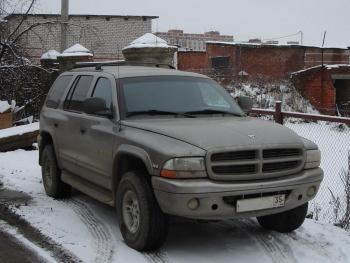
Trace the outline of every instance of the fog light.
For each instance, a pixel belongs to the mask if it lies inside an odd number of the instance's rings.
[[[198,208],[199,206],[199,200],[196,198],[192,198],[194,199],[189,200],[187,206],[188,204],[188,208],[192,210],[194,210]]]
[[[307,196],[310,197],[314,196],[316,192],[316,187],[314,186],[310,187],[309,187],[307,191]]]

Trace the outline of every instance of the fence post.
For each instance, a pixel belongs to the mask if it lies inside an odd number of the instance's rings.
[[[283,125],[283,119],[282,110],[281,103],[283,102],[279,101],[276,101],[275,107],[274,120],[275,122]]]

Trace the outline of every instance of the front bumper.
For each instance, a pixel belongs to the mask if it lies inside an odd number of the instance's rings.
[[[215,220],[227,219],[237,217],[251,217],[262,216],[286,211],[299,206],[314,198],[318,190],[323,177],[323,172],[321,168],[304,170],[300,173],[276,179],[271,179],[248,182],[224,182],[212,181],[208,179],[189,179],[185,180],[171,179],[167,179],[160,177],[152,176],[152,183],[156,198],[161,209],[165,213],[173,215],[196,219]],[[270,193],[279,193],[282,192],[287,192],[285,203],[283,207],[239,213],[236,212],[236,203],[227,201],[227,199],[234,200],[243,196],[248,196],[260,194],[268,195]],[[199,199],[199,207],[196,209],[189,209],[188,202],[194,198]],[[310,187],[316,187],[315,195],[308,196],[307,192]]]

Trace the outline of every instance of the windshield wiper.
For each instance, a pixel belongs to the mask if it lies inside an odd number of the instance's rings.
[[[195,118],[196,116],[191,115],[184,113],[177,112],[165,111],[152,109],[152,110],[137,111],[129,112],[126,113],[126,117],[134,116],[139,115],[167,115],[182,116],[190,118]]]
[[[228,114],[230,115],[242,117],[244,115],[238,114],[240,113],[235,113],[223,110],[209,109],[201,109],[203,110],[190,111],[182,113],[185,114]]]

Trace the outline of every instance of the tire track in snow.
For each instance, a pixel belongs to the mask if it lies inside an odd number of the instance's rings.
[[[164,252],[161,250],[158,251],[153,253],[147,252],[149,253],[143,253],[144,256],[148,262],[153,263],[169,263],[170,261],[166,254],[166,252]]]
[[[86,226],[94,238],[96,245],[96,254],[94,262],[102,263],[106,263],[111,261],[114,251],[113,244],[112,246],[113,241],[112,237],[108,229],[101,220],[98,219],[91,210],[84,202],[74,198],[70,200],[69,199],[68,203],[73,209],[82,221]]]
[[[263,232],[261,228],[257,226],[255,222],[250,219],[246,219],[234,224],[241,228],[249,235],[257,241],[264,249],[271,258],[274,263],[291,263],[296,262],[296,260],[288,245],[281,243],[280,238],[278,241],[271,233]]]

